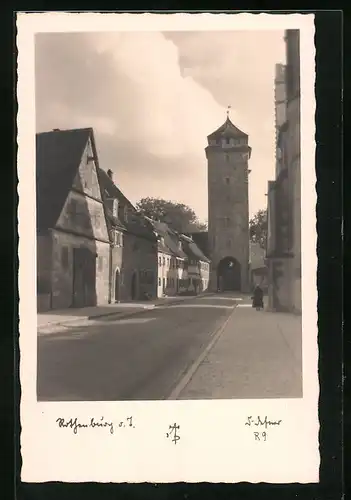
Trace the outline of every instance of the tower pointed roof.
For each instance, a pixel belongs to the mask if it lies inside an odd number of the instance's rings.
[[[235,126],[230,119],[228,115],[227,118],[224,124],[222,125],[216,130],[208,136],[208,139],[213,139],[222,137],[245,138],[249,136]]]

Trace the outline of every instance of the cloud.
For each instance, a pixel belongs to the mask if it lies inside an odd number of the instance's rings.
[[[180,201],[191,205],[202,219],[207,218],[207,196],[205,147],[207,136],[225,120],[225,109],[228,104],[233,106],[232,119],[252,137],[253,155],[259,168],[268,169],[258,163],[271,162],[274,136],[267,131],[270,116],[273,125],[273,74],[276,52],[270,55],[270,63],[257,49],[259,40],[253,34],[229,32],[225,33],[199,33],[119,32],[121,33],[39,34],[36,40],[36,96],[37,132],[57,128],[94,127],[101,168],[111,168],[120,187],[133,202],[144,196],[159,196]],[[256,183],[261,193],[256,205],[264,203],[265,181],[258,174]]]

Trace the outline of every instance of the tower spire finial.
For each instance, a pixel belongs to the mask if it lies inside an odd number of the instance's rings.
[[[229,119],[229,115],[231,107],[231,105],[228,105],[227,108],[227,113],[226,111],[227,115],[228,120]]]

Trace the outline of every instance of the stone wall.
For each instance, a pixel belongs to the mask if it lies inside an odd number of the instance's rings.
[[[270,310],[279,311],[291,311],[291,258],[273,258],[269,260],[268,269],[268,302]]]
[[[122,281],[121,292],[122,300],[132,300],[132,285],[133,275],[135,275],[136,296],[135,299],[140,300],[144,299],[146,293],[152,298],[157,297],[157,251],[156,242],[126,232],[123,239],[122,266],[121,270],[122,274]]]
[[[71,307],[73,303],[73,278],[74,274],[73,257],[73,248],[84,248],[89,250],[95,257],[95,285],[96,305],[108,304],[109,292],[109,243],[101,242],[55,230],[52,232],[53,240],[53,258],[52,281],[52,309],[63,309]]]
[[[52,246],[51,235],[49,232],[45,234],[38,234],[37,237],[37,308],[38,312],[43,312],[49,310],[51,305],[51,283],[52,261]]]
[[[292,247],[293,255],[292,286],[293,290],[292,297],[292,307],[294,311],[298,312],[302,310],[301,299],[301,183],[300,160],[300,99],[296,98],[289,102],[288,107],[289,133],[289,147],[288,151],[289,157],[289,176],[291,180],[290,185],[290,195],[292,211]]]

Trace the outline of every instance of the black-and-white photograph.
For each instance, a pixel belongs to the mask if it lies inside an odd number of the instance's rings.
[[[302,398],[301,253],[300,108],[300,30],[287,30],[46,33],[35,34],[37,318],[37,401],[115,401]]]

